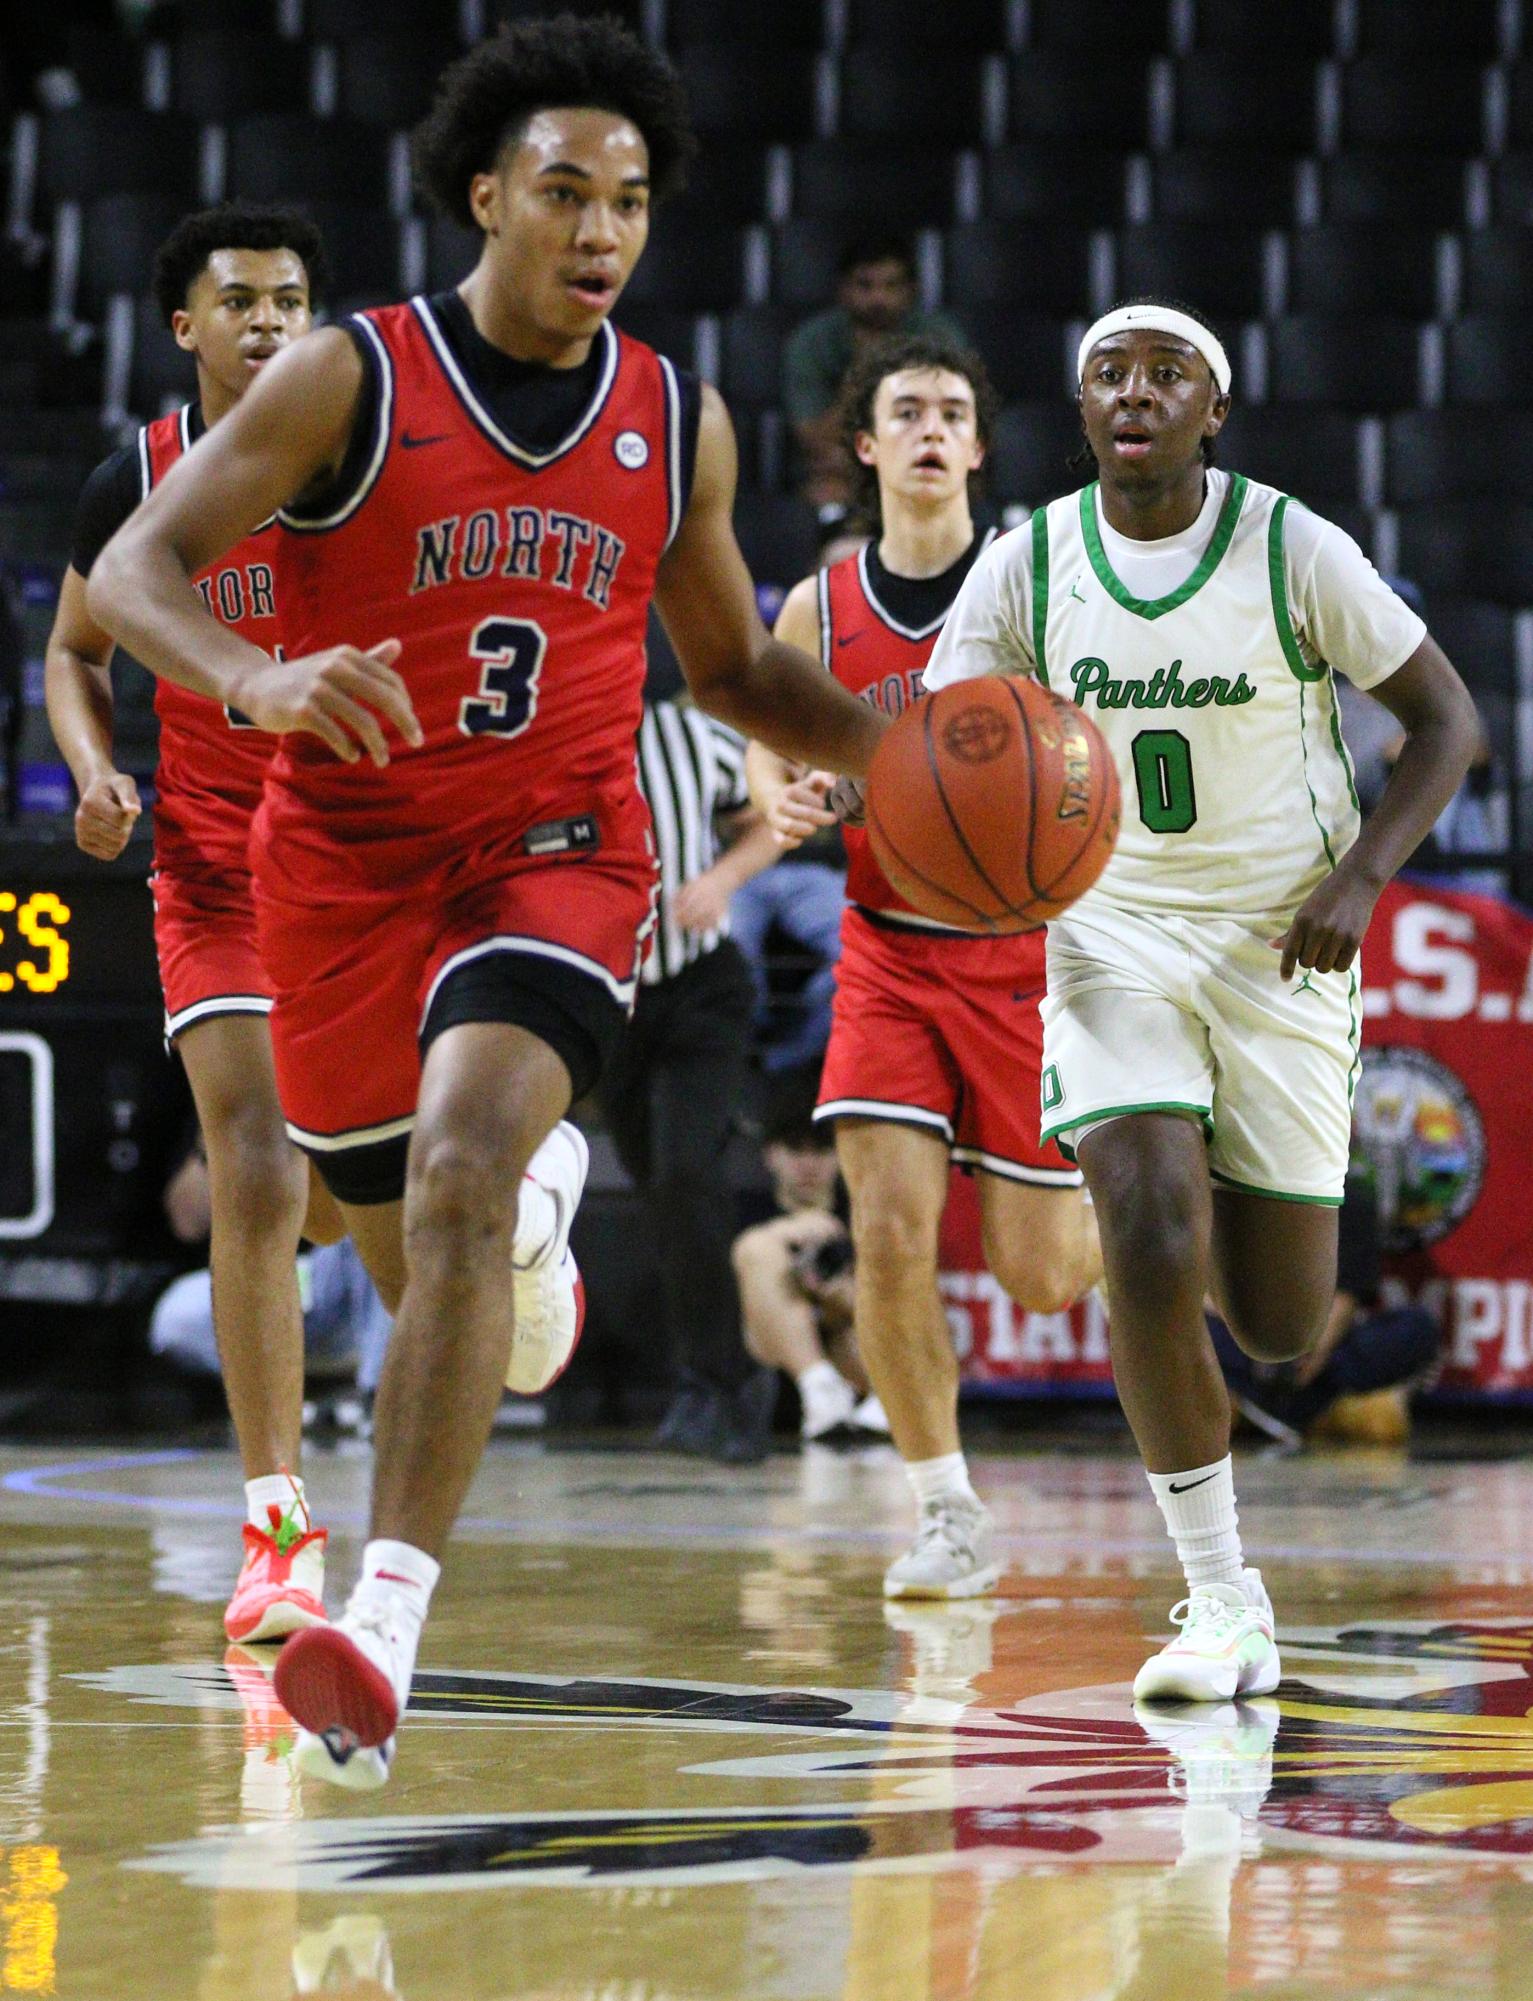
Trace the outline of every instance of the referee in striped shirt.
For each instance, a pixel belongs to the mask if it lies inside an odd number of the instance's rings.
[[[600,1086],[603,1111],[623,1165],[645,1198],[660,1263],[668,1318],[679,1353],[679,1383],[656,1442],[671,1449],[739,1464],[759,1460],[768,1449],[777,1377],[753,1363],[744,1347],[738,1294],[730,1257],[735,1218],[718,1172],[747,1076],[755,998],[748,966],[728,934],[730,897],[779,855],[771,833],[750,806],[744,771],[745,741],[683,700],[646,699],[638,743],[639,778],[653,818],[660,873],[657,925],[627,1035]],[[721,832],[736,836],[722,847]]]

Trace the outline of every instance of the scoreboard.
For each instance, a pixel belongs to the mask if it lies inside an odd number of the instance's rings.
[[[65,825],[0,834],[0,1297],[103,1302],[132,1295],[160,1267],[166,1248],[159,1196],[188,1127],[189,1101],[179,1065],[167,1057],[152,935],[148,837],[137,837],[116,864],[101,864],[79,853]]]

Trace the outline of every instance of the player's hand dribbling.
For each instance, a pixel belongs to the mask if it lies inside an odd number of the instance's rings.
[[[1273,943],[1282,952],[1281,977],[1287,982],[1300,967],[1324,973],[1349,970],[1355,961],[1381,892],[1378,886],[1350,872],[1344,859],[1334,872],[1311,893],[1296,914],[1285,937]]]
[[[339,647],[285,661],[274,661],[240,689],[235,703],[257,727],[275,733],[302,731],[318,735],[344,762],[355,763],[365,752],[379,768],[389,764],[389,752],[382,724],[390,722],[409,745],[417,748],[424,739],[404,681],[392,666],[402,650],[398,639],[388,639],[365,651],[351,647]]]
[[[126,773],[112,771],[93,781],[81,795],[74,822],[77,845],[87,855],[103,861],[114,861],[122,852],[142,811],[142,805],[134,779]]]

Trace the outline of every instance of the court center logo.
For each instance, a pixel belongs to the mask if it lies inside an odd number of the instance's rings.
[[[1449,1234],[1473,1208],[1484,1184],[1487,1152],[1484,1126],[1475,1103],[1459,1078],[1438,1058],[1411,1046],[1366,1047],[1354,1110],[1356,1133],[1374,1174],[1387,1251],[1408,1252],[1426,1248]]]
[[[1288,1630],[1279,1634],[1290,1671],[1274,1698],[1192,1710],[1136,1706],[1124,1686],[1066,1690],[995,1710],[932,1696],[654,1681],[423,1673],[412,1692],[410,1745],[429,1759],[431,1724],[655,1734],[677,1748],[673,1803],[607,1811],[506,1811],[242,1825],[159,1847],[128,1865],[206,1887],[262,1889],[279,1880],[309,1891],[443,1892],[499,1886],[663,1886],[781,1877],[823,1868],[894,1873],[1002,1863],[1174,1861],[1181,1849],[1183,1808],[1198,1807],[1200,1838],[1222,1821],[1234,1845],[1382,1859],[1458,1860],[1533,1858],[1533,1620]],[[220,1669],[153,1666],[79,1677],[112,1697],[156,1705],[238,1710],[240,1694]],[[746,1738],[730,1755],[687,1756],[686,1739]],[[536,1740],[520,1748],[508,1790],[526,1792]],[[952,1613],[927,1613],[935,1634]],[[960,1620],[996,1613],[965,1607]]]

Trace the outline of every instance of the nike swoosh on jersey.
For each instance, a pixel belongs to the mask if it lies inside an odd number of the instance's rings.
[[[838,636],[836,642],[838,649],[854,642],[864,635],[860,632],[855,632],[848,635]]]
[[[399,444],[406,449],[414,449],[447,441],[451,434],[433,434],[425,436],[414,436],[406,431],[400,434]]]

